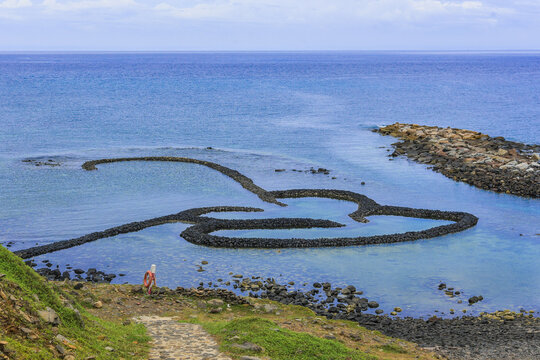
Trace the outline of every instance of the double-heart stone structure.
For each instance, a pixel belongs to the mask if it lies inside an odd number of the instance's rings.
[[[156,161],[190,163],[205,166],[220,172],[234,180],[247,190],[258,196],[262,201],[281,206],[287,206],[278,199],[311,197],[344,200],[358,204],[358,209],[348,215],[355,221],[366,223],[368,216],[382,215],[452,221],[453,223],[434,227],[424,230],[390,234],[367,236],[306,239],[300,238],[263,238],[229,237],[213,235],[211,233],[222,230],[269,229],[330,228],[345,226],[337,222],[323,219],[301,218],[235,219],[218,219],[203,215],[215,212],[263,212],[263,209],[251,207],[219,206],[188,209],[178,213],[125,224],[98,232],[95,232],[79,237],[17,251],[14,253],[24,259],[77,246],[100,239],[142,230],[149,227],[178,222],[193,224],[180,234],[184,239],[194,244],[211,247],[232,248],[300,248],[353,246],[396,243],[437,237],[462,231],[476,225],[478,218],[471,214],[464,212],[433,210],[395,206],[381,205],[364,195],[350,191],[326,189],[300,189],[268,191],[258,186],[249,178],[237,171],[213,162],[185,157],[156,156],[147,157],[112,158],[87,161],[81,167],[88,171],[98,170],[96,165],[132,161]]]

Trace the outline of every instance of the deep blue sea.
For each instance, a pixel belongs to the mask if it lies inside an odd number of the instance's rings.
[[[192,164],[131,162],[101,165],[98,171],[88,172],[79,167],[84,161],[104,157],[170,155],[210,160],[240,171],[264,189],[329,188],[350,190],[365,194],[381,204],[470,212],[480,218],[477,226],[461,233],[407,243],[358,247],[276,250],[207,248],[191,244],[178,236],[188,224],[169,224],[102,240],[36,258],[37,263],[46,258],[63,269],[68,265],[126,274],[113,282],[139,283],[152,262],[157,265],[158,286],[191,286],[229,276],[229,272],[276,278],[281,282],[294,281],[299,289],[304,282],[328,281],[335,285],[355,285],[367,298],[379,301],[386,313],[396,306],[404,308],[403,315],[426,316],[453,308],[475,314],[481,311],[540,309],[540,201],[484,191],[449,179],[402,157],[389,162],[388,154],[395,139],[370,132],[375,127],[396,122],[406,122],[471,129],[517,141],[538,144],[540,139],[540,53],[407,53],[319,52],[309,53],[0,54],[0,243],[15,242],[11,250],[72,238],[114,226],[202,206],[230,205],[262,207],[265,213],[218,215],[238,218],[287,216],[325,218],[346,223],[345,228],[329,229],[221,232],[231,235],[298,236],[312,237],[401,232],[432,227],[436,221],[383,216],[371,217],[368,224],[353,223],[346,215],[356,208],[351,203],[326,199],[288,199],[286,208],[264,203],[232,180],[208,168]],[[440,281],[463,292],[463,305],[436,289]],[[30,159],[60,161],[60,167],[34,166],[21,160]],[[291,171],[291,169],[328,168],[330,175]],[[471,307],[465,305],[471,295],[482,295],[485,300]],[[202,260],[210,262],[202,273],[195,271]]]

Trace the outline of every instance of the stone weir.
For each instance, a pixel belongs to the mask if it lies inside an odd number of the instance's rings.
[[[136,161],[148,161],[171,162],[191,163],[205,166],[217,171],[229,177],[240,184],[242,187],[256,195],[263,201],[283,206],[287,206],[274,198],[264,189],[254,184],[251,179],[237,171],[226,167],[219,164],[208,161],[190,158],[182,157],[159,156],[157,157],[141,157],[119,158],[113,158],[88,161],[82,164],[82,168],[89,171],[98,169],[95,165],[119,162]]]
[[[182,232],[181,236],[188,241],[196,244],[213,247],[250,248],[296,248],[319,247],[332,247],[362,245],[385,244],[431,238],[461,231],[476,225],[478,219],[473,215],[463,212],[459,212],[419,209],[395,206],[386,206],[380,205],[363,195],[348,191],[338,190],[306,189],[296,189],[270,192],[278,198],[313,197],[320,197],[351,201],[358,204],[358,210],[348,215],[353,219],[359,222],[367,222],[366,216],[380,215],[399,216],[453,221],[454,223],[435,227],[424,230],[393,234],[339,238],[320,238],[314,239],[292,238],[249,238],[216,236],[209,233],[220,230],[274,229],[312,228],[317,227],[326,228],[344,226],[327,220],[309,219],[281,218],[249,220],[227,220],[206,218],[206,220],[188,228]]]
[[[529,145],[508,141],[501,137],[492,137],[478,132],[467,130],[397,123],[374,130],[384,135],[391,135],[403,141],[392,144],[396,150],[389,156],[393,157],[404,155],[417,162],[430,165],[434,171],[439,172],[456,181],[461,181],[482,189],[526,197],[540,198],[540,145]]]
[[[96,165],[124,161],[165,161],[193,163],[210,167],[230,177],[241,184],[247,190],[259,196],[261,200],[282,206],[287,206],[275,199],[309,197],[329,198],[354,202],[358,205],[358,209],[349,215],[353,220],[364,223],[368,222],[366,216],[381,215],[400,216],[452,221],[453,223],[424,230],[393,234],[344,238],[326,238],[312,239],[292,238],[288,239],[227,237],[211,235],[214,231],[229,229],[273,229],[322,228],[340,227],[345,225],[329,220],[305,218],[277,218],[236,220],[212,218],[203,215],[213,212],[261,212],[263,209],[248,207],[220,206],[189,209],[177,213],[122,225],[72,239],[60,241],[17,251],[14,253],[24,259],[77,246],[103,238],[111,237],[121,234],[139,231],[149,227],[175,222],[195,224],[182,232],[181,236],[188,241],[200,245],[212,247],[241,248],[277,248],[346,246],[380,244],[400,242],[431,238],[461,231],[476,225],[478,219],[473,215],[463,212],[433,210],[381,205],[366,196],[351,191],[320,189],[304,189],[267,191],[254,184],[252,180],[236,171],[214,163],[196,159],[172,157],[139,157],[137,158],[127,158],[105,159],[86,162],[81,166],[86,170],[97,170]]]

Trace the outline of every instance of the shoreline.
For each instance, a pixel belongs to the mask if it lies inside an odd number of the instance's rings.
[[[329,283],[314,283],[303,290],[294,289],[292,283],[282,284],[271,278],[263,278],[230,273],[217,281],[199,284],[198,288],[188,288],[178,287],[175,291],[166,287],[156,288],[155,296],[159,297],[164,294],[196,295],[202,297],[216,297],[232,303],[248,303],[253,299],[270,300],[286,305],[295,305],[309,309],[319,316],[332,320],[348,320],[368,329],[378,331],[387,336],[399,338],[419,344],[423,348],[434,351],[451,359],[532,359],[540,355],[540,318],[538,312],[522,310],[518,312],[503,310],[475,315],[461,314],[454,317],[445,318],[434,315],[426,319],[407,316],[400,318],[401,309],[397,307],[390,313],[381,310],[377,302],[367,298],[353,286],[337,287]],[[35,270],[49,280],[69,282],[76,288],[109,285],[114,288],[120,284],[108,284],[112,279],[102,272],[89,269],[86,280],[80,274],[74,279],[46,275],[55,271],[48,267]],[[481,296],[463,297],[462,293],[456,292],[456,298],[463,298],[463,305],[456,305],[456,309],[466,306],[470,307],[483,298]],[[140,297],[147,296],[141,285],[123,284],[132,288],[133,293]],[[445,284],[439,284],[438,291],[449,291]],[[374,310],[376,314],[366,312]]]
[[[378,331],[384,335],[409,341],[416,344],[422,349],[434,352],[448,359],[473,359],[477,360],[492,359],[534,359],[540,357],[540,318],[525,314],[503,311],[477,316],[465,316],[448,319],[444,318],[432,317],[426,320],[408,317],[393,317],[352,312],[332,313],[325,312],[312,306],[297,304],[298,291],[287,291],[284,285],[272,285],[278,295],[265,297],[242,296],[224,288],[188,288],[178,287],[174,290],[166,287],[156,288],[154,294],[148,296],[140,285],[117,285],[68,282],[77,288],[106,288],[110,296],[118,296],[118,287],[125,287],[137,301],[148,298],[158,303],[165,300],[169,296],[194,296],[202,300],[219,298],[228,304],[256,304],[260,301],[271,300],[287,306],[296,305],[313,311],[314,315],[331,320],[341,320],[350,321],[371,331]],[[271,302],[270,305],[256,305],[257,309],[274,308]],[[294,301],[283,301],[290,298]],[[109,299],[113,305],[114,299]],[[273,284],[270,280],[267,284]]]
[[[464,297],[462,289],[456,299],[462,299],[462,306],[456,305],[457,316],[451,318],[432,316],[426,319],[400,316],[399,307],[389,314],[390,309],[381,310],[377,302],[367,298],[353,286],[337,287],[329,283],[314,283],[304,289],[293,288],[294,283],[282,284],[271,278],[252,277],[240,274],[229,273],[216,281],[201,284],[196,288],[186,288],[178,287],[175,291],[164,287],[155,289],[158,301],[162,295],[196,295],[202,298],[221,298],[228,303],[272,300],[283,305],[296,305],[313,311],[315,315],[332,320],[347,320],[373,331],[378,331],[387,336],[403,339],[418,344],[421,348],[435,352],[447,359],[533,359],[540,356],[540,319],[537,314],[529,311],[513,312],[506,310],[474,316],[466,314],[462,315],[460,309],[469,306],[474,306],[481,296],[470,297],[471,293]],[[116,285],[107,284],[116,276],[94,269],[81,272],[74,268],[69,271],[78,275],[72,280],[49,263],[36,271],[49,280],[62,281],[77,289],[104,286],[112,288],[119,286],[126,286],[133,289],[135,298],[141,300],[147,297],[141,285]],[[437,291],[446,292],[450,290],[445,284],[439,284]],[[207,262],[202,260],[200,270],[204,272]],[[31,266],[33,261],[28,260],[27,264]],[[376,311],[376,315],[368,312]]]
[[[438,172],[455,181],[460,181],[479,188],[496,192],[516,195],[521,197],[540,198],[540,145],[531,145],[508,141],[501,137],[495,137],[469,130],[412,124],[396,123],[372,130],[383,135],[390,135],[401,140],[392,144],[395,150],[389,157],[405,156],[416,162],[429,165],[432,170]]]

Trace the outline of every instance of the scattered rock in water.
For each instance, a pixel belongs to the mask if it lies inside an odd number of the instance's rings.
[[[59,267],[57,264],[55,269],[51,269],[54,265],[48,261],[45,268],[40,268],[36,269],[36,272],[44,277],[48,280],[55,281],[69,280],[84,281],[98,283],[110,283],[117,276],[114,274],[108,274],[102,271],[98,271],[94,268],[88,269],[86,279],[81,276],[86,272],[81,269],[77,269],[73,270],[73,277],[71,271],[67,270],[63,272],[59,271]]]
[[[379,307],[379,303],[375,301],[372,301],[368,302],[368,307],[371,308],[375,308]]]
[[[469,306],[470,305],[472,305],[478,302],[483,300],[483,296],[479,295],[481,296],[473,296],[468,299]]]
[[[33,165],[37,167],[41,166],[56,167],[60,166],[63,164],[59,162],[52,159],[41,160],[39,159],[23,159],[22,162]]]
[[[440,285],[439,283],[438,289],[440,290],[444,290],[446,288],[446,284],[445,283],[441,283]]]

